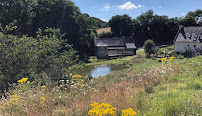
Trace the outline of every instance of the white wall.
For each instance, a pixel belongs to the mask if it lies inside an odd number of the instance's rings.
[[[178,52],[183,53],[187,50],[185,49],[190,50],[192,51],[195,52],[197,51],[194,49],[202,49],[202,43],[193,43],[189,42],[191,43],[187,42],[186,43],[184,42],[176,42],[175,45],[175,51]],[[194,47],[195,44],[196,47]],[[197,56],[197,53],[196,54]]]

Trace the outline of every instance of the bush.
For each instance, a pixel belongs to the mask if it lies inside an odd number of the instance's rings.
[[[112,38],[113,36],[111,32],[105,32],[98,34],[98,38]]]
[[[146,57],[151,57],[151,54],[154,54],[156,49],[155,48],[155,44],[153,40],[146,40],[144,43],[144,50],[146,54]]]
[[[75,52],[71,46],[67,44],[63,45],[62,34],[60,34],[60,30],[58,29],[47,28],[43,33],[40,29],[37,33],[37,38],[34,38],[25,36],[19,37],[13,35],[5,34],[2,30],[2,33],[0,30],[0,85],[0,89],[3,93],[8,87],[10,83],[14,83],[18,80],[22,78],[29,77],[30,80],[34,80],[37,76],[38,77],[42,78],[42,73],[44,73],[53,80],[58,80],[62,78],[62,74],[66,73],[66,69],[77,61],[76,50]]]

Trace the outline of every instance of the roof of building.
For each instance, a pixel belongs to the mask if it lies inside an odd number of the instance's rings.
[[[180,26],[176,36],[174,40],[174,42],[202,42],[202,26],[196,26],[186,27]]]
[[[117,38],[99,38],[94,40],[95,46],[125,46],[123,39]]]
[[[107,46],[111,48],[109,49],[113,49],[110,47],[117,47],[115,48],[124,47],[127,49],[135,49],[136,47],[134,41],[131,37],[115,37],[113,38],[102,38],[94,39],[95,46]]]

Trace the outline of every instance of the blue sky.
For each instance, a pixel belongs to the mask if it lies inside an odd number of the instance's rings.
[[[190,11],[194,11],[197,9],[202,9],[202,0],[72,0],[75,4],[75,5],[79,7],[82,13],[86,13],[90,15],[91,16],[99,18],[103,20],[107,21],[113,16],[118,15],[127,14],[133,18],[135,18],[140,15],[144,12],[149,11],[147,10],[152,9],[154,12],[154,14],[162,15],[166,15],[170,18],[175,17],[180,17],[186,15],[186,13]]]

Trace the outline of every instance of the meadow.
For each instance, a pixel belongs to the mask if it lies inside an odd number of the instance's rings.
[[[132,56],[118,59],[106,60],[96,60],[91,59],[91,63],[85,65],[96,65],[106,63],[121,63],[129,66],[128,68],[115,72],[103,77],[95,78],[91,80],[87,80],[82,75],[69,73],[66,74],[66,79],[56,82],[52,82],[46,74],[42,76],[47,79],[42,86],[40,80],[37,80],[30,82],[28,78],[23,78],[16,84],[12,84],[8,93],[7,91],[6,96],[0,100],[0,115],[11,115],[20,116],[24,115],[31,116],[35,115],[72,116],[87,116],[85,115],[95,116],[99,115],[106,116],[134,116],[132,115],[142,116],[200,116],[202,113],[202,56],[198,56],[193,58],[179,58],[169,57],[160,62],[158,58],[145,58],[143,50],[139,50],[136,56]],[[164,51],[167,48],[163,48]]]

